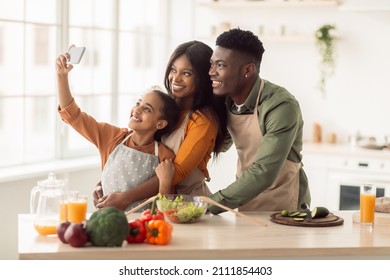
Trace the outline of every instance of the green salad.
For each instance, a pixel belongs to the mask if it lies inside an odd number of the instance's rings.
[[[200,198],[198,202],[189,201],[185,201],[182,195],[176,196],[173,200],[169,200],[166,196],[160,195],[157,201],[157,205],[159,210],[163,212],[166,217],[171,221],[177,223],[190,223],[194,222],[204,214],[206,210],[206,204],[200,200]]]

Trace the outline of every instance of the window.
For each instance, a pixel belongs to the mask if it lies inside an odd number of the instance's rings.
[[[3,56],[4,43],[3,42],[4,40],[3,29],[0,25],[0,64],[2,64],[4,59]]]
[[[34,52],[33,50],[34,55],[33,57],[34,65],[38,66],[39,65],[46,65],[48,64],[50,59],[48,55],[49,53],[49,38],[50,40],[49,32],[49,28],[40,26],[36,26],[35,28],[34,26],[34,35],[33,33],[34,41]]]
[[[70,44],[86,47],[86,52],[80,64],[75,66],[70,75],[70,84],[71,90],[80,107],[98,120],[126,126],[130,108],[144,90],[154,84],[162,84],[163,72],[167,58],[167,14],[168,0],[144,0],[140,1],[128,0],[15,0],[11,1],[0,0],[0,74],[1,78],[0,93],[0,167],[27,164],[43,161],[97,154],[96,148],[71,128],[61,121],[57,112],[57,94],[54,62],[58,54],[65,52]]]

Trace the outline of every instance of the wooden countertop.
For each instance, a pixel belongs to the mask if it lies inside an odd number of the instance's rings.
[[[19,259],[161,259],[369,259],[390,259],[390,227],[386,225],[376,225],[372,231],[361,228],[359,224],[353,222],[353,211],[343,211],[334,213],[344,219],[344,224],[340,226],[316,228],[312,227],[296,227],[277,224],[269,221],[269,212],[255,213],[248,213],[253,217],[268,222],[268,227],[261,227],[252,222],[230,213],[225,213],[218,215],[205,215],[200,222],[193,224],[174,224],[172,243],[164,246],[146,244],[131,244],[115,248],[88,247],[80,248],[73,248],[66,244],[62,244],[56,236],[39,236],[35,231],[32,224],[33,216],[28,214],[19,214],[18,245]],[[140,214],[133,214],[130,218],[138,218]]]

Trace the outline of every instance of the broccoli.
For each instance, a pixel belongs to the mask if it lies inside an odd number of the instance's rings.
[[[128,222],[126,217],[124,213],[116,208],[112,207],[107,207],[98,210],[93,213],[87,223],[87,231],[89,239],[93,246],[106,247],[118,247],[122,246],[123,242],[126,238],[129,232]]]

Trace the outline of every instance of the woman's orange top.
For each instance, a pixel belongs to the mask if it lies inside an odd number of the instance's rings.
[[[216,122],[204,114],[197,111],[191,115],[186,126],[184,139],[177,153],[174,161],[175,171],[173,179],[173,186],[175,186],[187,176],[197,166],[205,176],[205,178],[210,179],[207,167],[208,161],[210,160],[212,152],[213,151],[218,130]],[[188,112],[183,112],[180,119],[183,120]]]

